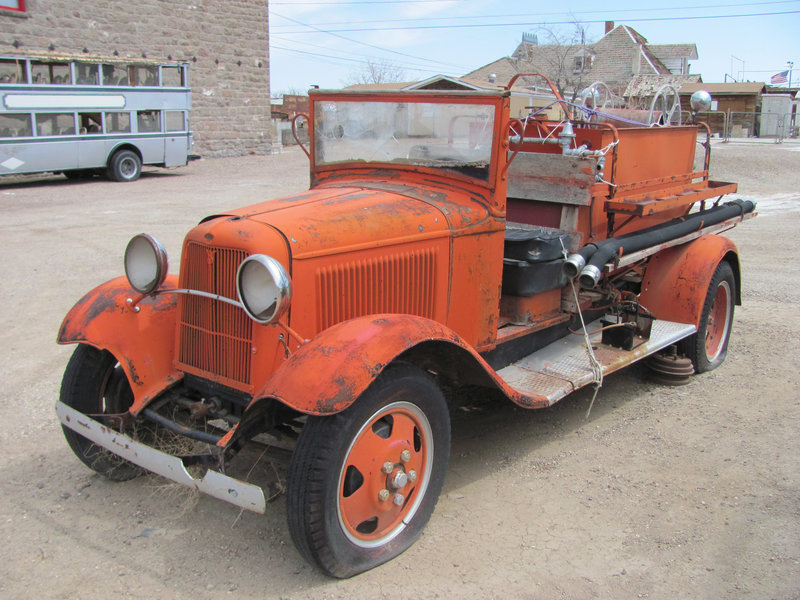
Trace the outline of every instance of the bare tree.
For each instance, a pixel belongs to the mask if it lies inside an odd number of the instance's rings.
[[[352,72],[345,83],[346,85],[361,84],[373,84],[397,82],[404,81],[406,74],[402,67],[384,59],[367,59],[361,68]]]
[[[587,38],[586,27],[576,20],[568,31],[541,26],[533,37],[538,43],[524,43],[515,58],[532,63],[532,68],[548,76],[562,95],[574,101],[580,91],[592,82],[589,73],[593,56],[590,47],[591,41]]]

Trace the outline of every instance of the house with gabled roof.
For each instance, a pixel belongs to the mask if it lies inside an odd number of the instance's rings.
[[[494,78],[500,83],[506,82],[517,73],[541,73],[548,76],[565,95],[573,95],[594,82],[603,81],[615,92],[621,95],[632,78],[641,75],[689,75],[689,62],[698,58],[696,44],[650,44],[646,38],[629,26],[621,25],[614,27],[613,22],[606,22],[606,34],[597,42],[586,44],[539,44],[534,36],[527,34],[510,57],[504,57],[466,74],[464,78],[479,80]]]

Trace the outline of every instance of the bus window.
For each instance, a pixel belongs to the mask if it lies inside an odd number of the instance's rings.
[[[125,86],[129,85],[128,80],[128,73],[125,66],[110,64],[102,64],[103,81],[103,85],[110,86]]]
[[[106,122],[106,133],[131,133],[131,126],[130,113],[124,112],[108,112],[105,114]]]
[[[31,71],[34,84],[71,84],[70,66],[69,63],[60,63],[31,61]]]
[[[74,113],[40,113],[35,116],[36,121],[37,136],[71,135],[75,133]]]
[[[98,85],[98,64],[80,63],[75,63],[75,71],[76,83],[79,85]]]
[[[27,83],[27,75],[25,67],[25,61],[10,59],[0,59],[0,83]]]
[[[14,114],[0,113],[0,136],[4,137],[23,137],[32,135],[31,117],[30,114]]]
[[[129,67],[130,81],[130,85],[137,86],[158,86],[158,74],[156,66],[133,65]]]
[[[80,131],[81,134],[97,134],[102,133],[102,122],[100,113],[79,113]]]
[[[182,67],[162,66],[161,71],[162,78],[161,85],[167,87],[183,87],[184,85]]]
[[[184,111],[166,111],[166,132],[180,132],[185,131],[185,126]]]
[[[160,111],[138,111],[137,114],[138,132],[161,132],[160,115]]]

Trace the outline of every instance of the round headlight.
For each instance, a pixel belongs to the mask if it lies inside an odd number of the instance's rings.
[[[163,282],[167,274],[168,266],[167,254],[163,246],[154,238],[147,234],[139,234],[131,239],[126,248],[124,259],[126,277],[133,288],[142,294],[149,294],[156,290]]]
[[[283,267],[276,259],[265,255],[258,254],[247,257],[241,264],[238,270],[236,281],[239,298],[247,314],[254,320],[260,323],[268,323],[277,319],[286,312],[290,304],[292,290],[291,281]]]

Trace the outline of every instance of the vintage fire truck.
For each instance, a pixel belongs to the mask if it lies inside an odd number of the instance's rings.
[[[522,408],[541,409],[639,359],[656,356],[655,368],[666,376],[711,370],[723,363],[742,282],[735,244],[718,234],[754,214],[751,201],[721,201],[737,185],[709,180],[709,131],[703,124],[651,126],[589,106],[568,103],[553,90],[559,118],[510,117],[510,91],[359,92],[313,90],[310,95],[310,190],[206,217],[185,236],[178,274],[168,274],[165,248],[149,234],[133,236],[124,255],[125,274],[90,291],[67,315],[58,335],[59,343],[77,345],[65,373],[56,409],[71,449],[88,467],[113,480],[126,480],[147,470],[248,510],[266,511],[262,486],[229,475],[235,454],[265,434],[294,442],[285,488],[289,530],[299,553],[330,576],[348,577],[379,565],[403,552],[419,537],[437,503],[449,461],[450,403],[464,387],[494,389]],[[163,447],[165,433],[194,443],[190,452]]]

